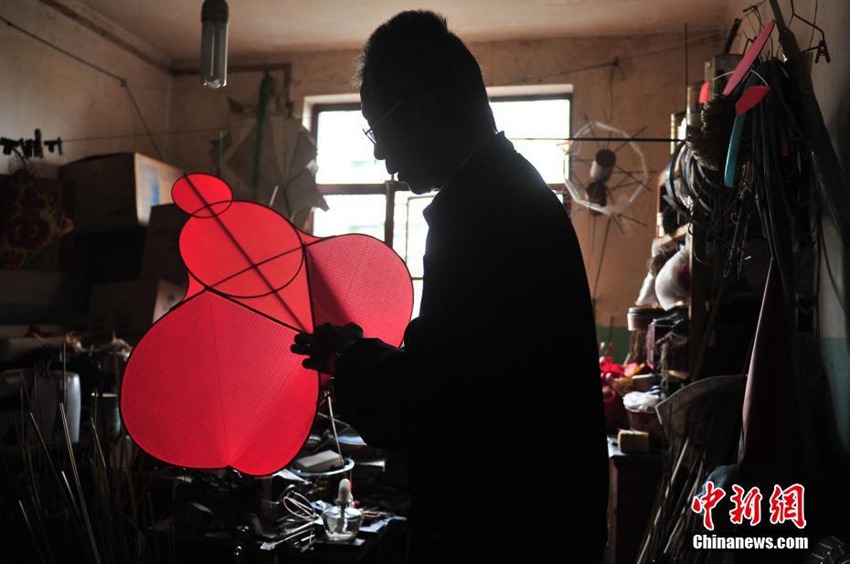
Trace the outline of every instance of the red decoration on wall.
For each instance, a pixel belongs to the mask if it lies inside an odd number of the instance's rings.
[[[302,232],[270,208],[255,203],[232,200],[232,192],[225,182],[210,175],[194,174],[179,179],[172,189],[174,202],[190,215],[180,235],[180,252],[189,271],[189,288],[183,300],[153,326],[133,351],[124,376],[121,393],[121,411],[126,428],[134,440],[150,455],[178,466],[209,469],[231,467],[250,475],[268,475],[286,466],[303,446],[315,416],[319,387],[318,374],[301,366],[302,357],[289,352],[295,334],[325,322],[340,324],[355,322],[363,328],[365,335],[399,345],[412,310],[413,294],[409,273],[401,258],[381,241],[364,235],[349,235],[320,239]]]
[[[763,28],[754,42],[746,50],[742,58],[736,66],[722,93],[727,96],[732,94],[735,89],[749,73],[750,69],[764,48],[775,26],[775,20],[771,20]]]

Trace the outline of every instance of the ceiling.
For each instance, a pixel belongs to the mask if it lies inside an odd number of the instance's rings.
[[[230,57],[235,60],[248,60],[253,57],[298,50],[327,50],[359,47],[375,27],[403,9],[422,8],[436,10],[447,17],[450,28],[467,41],[535,38],[576,35],[613,35],[662,32],[681,32],[686,22],[692,30],[714,30],[724,23],[729,0],[551,0],[424,0],[417,4],[391,0],[228,0],[230,11]],[[198,60],[201,0],[77,0],[89,8],[154,47],[174,63],[192,63]]]

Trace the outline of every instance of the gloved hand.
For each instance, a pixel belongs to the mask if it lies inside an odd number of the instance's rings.
[[[313,333],[302,332],[296,335],[290,350],[294,353],[307,356],[302,363],[305,368],[317,370],[322,373],[333,375],[335,371],[337,358],[345,350],[351,346],[359,339],[363,338],[363,329],[354,323],[349,323],[344,326],[338,326],[326,323],[316,327]]]

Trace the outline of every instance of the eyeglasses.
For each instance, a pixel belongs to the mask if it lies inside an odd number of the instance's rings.
[[[403,100],[400,100],[394,105],[377,120],[371,128],[362,130],[364,134],[373,144],[377,144],[375,133],[375,129],[383,122],[401,105]]]

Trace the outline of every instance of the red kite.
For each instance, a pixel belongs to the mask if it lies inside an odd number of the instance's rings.
[[[180,252],[189,272],[190,286],[184,299],[150,328],[131,355],[121,388],[121,413],[128,432],[140,447],[156,458],[178,466],[209,469],[231,467],[250,475],[270,475],[287,465],[303,446],[315,417],[320,385],[319,375],[301,366],[302,358],[288,350],[296,334],[326,322],[341,325],[352,321],[363,327],[364,335],[399,345],[412,311],[413,293],[409,272],[401,258],[382,242],[366,235],[346,235],[319,239],[300,231],[271,208],[251,202],[233,201],[230,187],[217,177],[195,173],[179,179],[172,188],[174,202],[190,216],[180,234]]]

